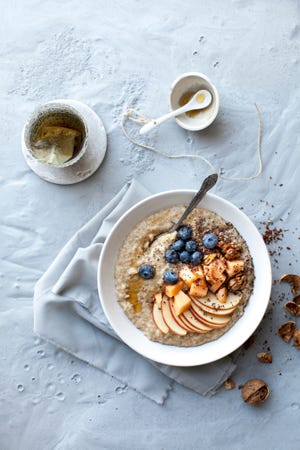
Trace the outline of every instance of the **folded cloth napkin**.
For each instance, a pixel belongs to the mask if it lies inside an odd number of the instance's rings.
[[[109,325],[103,312],[97,290],[97,268],[99,257],[104,240],[119,217],[136,203],[151,194],[141,184],[134,180],[122,188],[118,194],[84,226],[76,233],[60,252],[51,265],[35,286],[34,297],[34,330],[39,336],[112,376],[149,398],[160,404],[166,399],[174,381],[204,395],[214,394],[236,367],[232,358],[227,357],[210,364],[187,368],[168,366],[156,363],[145,358],[135,352],[122,342]]]

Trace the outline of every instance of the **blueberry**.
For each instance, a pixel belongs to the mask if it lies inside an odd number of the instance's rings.
[[[181,239],[174,241],[172,245],[171,246],[175,251],[179,251],[183,250],[185,246],[185,242]]]
[[[171,270],[166,270],[164,273],[163,278],[166,283],[173,285],[177,283],[179,279],[178,275],[175,271]]]
[[[185,250],[189,252],[190,253],[192,253],[196,251],[197,249],[197,245],[196,241],[192,240],[190,240],[186,242],[185,246]]]
[[[144,264],[140,266],[138,271],[140,276],[145,279],[151,279],[154,277],[155,273],[155,269],[152,265],[146,264]]]
[[[206,233],[203,237],[202,242],[205,247],[211,249],[215,247],[217,245],[218,241],[218,237],[213,233]]]
[[[181,262],[185,263],[189,263],[190,261],[190,253],[185,250],[180,253],[179,254],[179,258]]]
[[[195,252],[191,254],[190,259],[190,260],[193,265],[199,265],[203,258],[203,254],[199,251],[195,251]]]
[[[183,226],[179,228],[177,234],[178,238],[182,239],[182,240],[186,241],[190,239],[192,235],[192,231],[190,227],[186,226]]]
[[[171,263],[175,263],[179,260],[177,251],[171,248],[170,248],[166,250],[165,254],[165,258],[167,262]]]

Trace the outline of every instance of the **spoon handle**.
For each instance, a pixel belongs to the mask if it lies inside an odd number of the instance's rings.
[[[179,115],[189,110],[190,106],[187,104],[183,106],[182,107],[172,111],[156,119],[151,120],[150,122],[146,124],[141,128],[139,132],[141,135],[146,133],[162,123],[171,118]]]
[[[219,176],[215,173],[216,174],[212,174],[205,178],[199,190],[190,203],[187,207],[183,214],[177,222],[172,227],[169,231],[170,232],[176,231],[179,227],[183,221],[190,213],[199,203],[208,191],[216,184],[218,177]]]

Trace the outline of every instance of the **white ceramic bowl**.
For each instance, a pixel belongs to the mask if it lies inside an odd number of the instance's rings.
[[[231,203],[221,198],[208,193],[201,202],[201,206],[217,213],[236,227],[247,243],[253,259],[255,274],[254,289],[243,316],[239,319],[233,327],[217,340],[195,347],[186,348],[166,345],[150,341],[127,317],[116,299],[114,275],[114,268],[120,246],[133,227],[147,216],[162,209],[178,204],[187,204],[196,193],[191,190],[175,190],[154,195],[140,202],[123,215],[114,226],[103,247],[98,268],[98,289],[103,309],[109,322],[114,330],[125,343],[137,352],[155,361],[169,365],[182,366],[192,366],[205,364],[219,359],[231,353],[244,343],[253,333],[264,316],[269,300],[272,281],[271,267],[268,252],[261,235],[254,225],[247,216]]]
[[[189,72],[183,74],[174,81],[171,88],[170,99],[170,109],[174,110],[182,106],[179,101],[185,93],[194,93],[201,89],[207,89],[212,95],[212,101],[209,106],[191,117],[185,113],[176,117],[175,120],[182,128],[192,131],[199,131],[208,127],[215,119],[219,110],[219,95],[217,89],[207,76],[201,73],[195,72]]]

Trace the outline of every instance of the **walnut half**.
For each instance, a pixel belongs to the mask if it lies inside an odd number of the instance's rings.
[[[295,331],[293,335],[293,345],[298,348],[300,348],[300,329],[299,329],[295,330]]]
[[[221,248],[224,256],[227,260],[232,260],[239,259],[241,254],[241,251],[238,245],[230,243],[228,244],[223,244]]]
[[[287,343],[290,341],[294,333],[296,325],[295,321],[289,321],[284,323],[279,327],[278,331],[278,335]]]
[[[242,389],[242,396],[245,402],[251,405],[257,405],[264,402],[268,397],[270,393],[269,387],[268,386],[263,380],[259,379],[251,379],[245,383]]]
[[[240,274],[242,275],[238,275],[233,278],[229,280],[228,285],[229,291],[230,289],[233,293],[234,292],[241,290],[245,287],[247,282],[247,278],[245,274]]]

